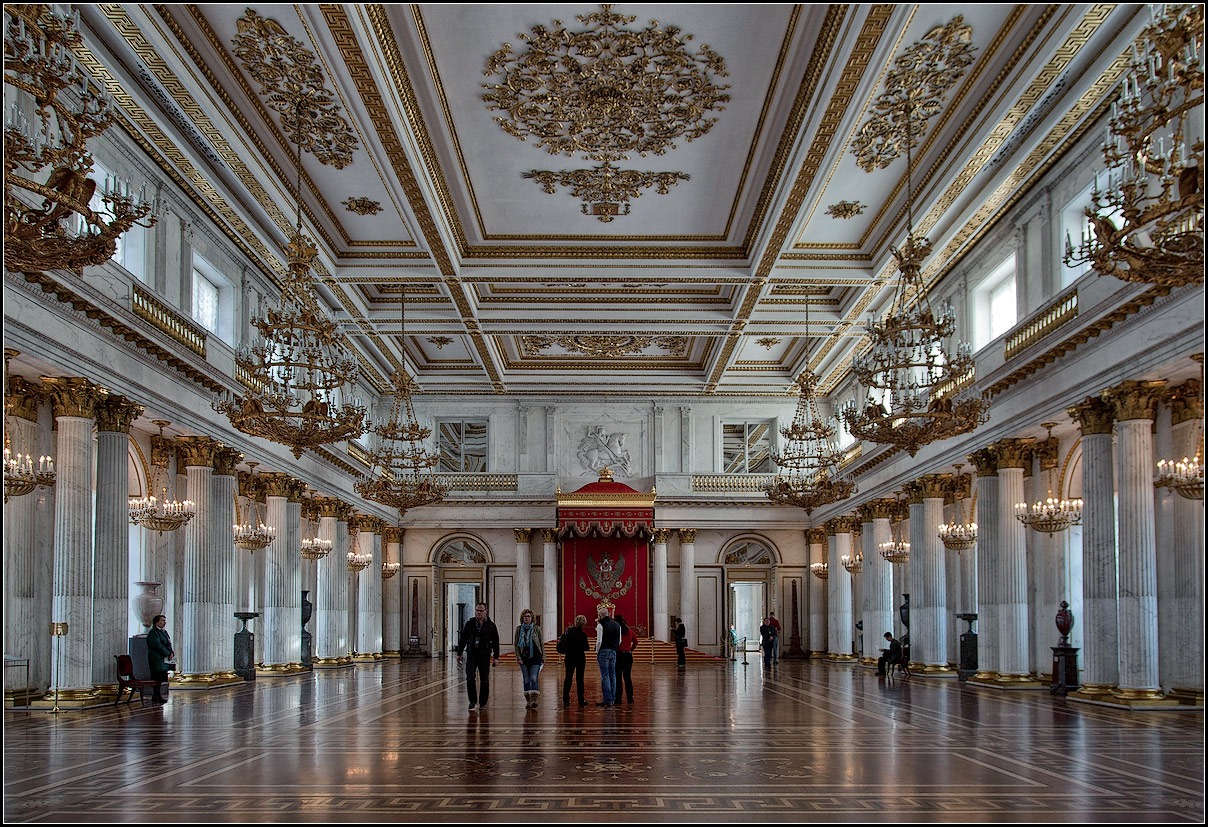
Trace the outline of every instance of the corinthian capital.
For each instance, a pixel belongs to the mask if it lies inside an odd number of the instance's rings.
[[[1011,438],[1001,440],[989,446],[998,459],[997,465],[999,469],[1010,468],[1016,468],[1023,469],[1029,466],[1031,459],[1034,440],[1030,438],[1018,439]]]
[[[695,543],[697,533],[697,529],[693,528],[681,528],[678,531],[681,544],[691,544]]]
[[[1204,409],[1202,394],[1201,382],[1196,379],[1192,379],[1172,389],[1169,398],[1172,425],[1178,425],[1190,420],[1202,418]]]
[[[213,467],[215,453],[221,444],[208,436],[181,436],[176,439],[178,460],[186,466],[198,466]]]
[[[1154,420],[1155,410],[1166,382],[1161,380],[1153,381],[1128,380],[1104,391],[1102,396],[1114,406],[1117,421],[1122,421],[1143,419]]]
[[[103,388],[81,377],[42,377],[41,380],[47,389],[53,405],[55,417],[78,417],[91,419],[95,418],[96,407],[104,399],[108,392]]]
[[[48,392],[45,386],[37,386],[18,376],[9,378],[9,389],[5,401],[9,408],[9,413],[32,422],[36,422],[38,417],[38,408],[42,400]]]
[[[528,528],[512,528],[516,544],[527,544],[530,542],[532,529]]]
[[[1115,408],[1101,397],[1089,397],[1082,402],[1068,408],[1067,413],[1072,419],[1078,422],[1083,435],[1101,434],[1112,434],[1115,420]]]
[[[144,407],[122,396],[114,394],[107,397],[96,406],[96,418],[98,431],[129,434],[130,428],[134,420],[144,411]]]

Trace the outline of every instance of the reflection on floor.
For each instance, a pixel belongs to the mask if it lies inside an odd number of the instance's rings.
[[[558,663],[545,669],[539,709],[526,711],[518,670],[512,665],[495,669],[487,710],[468,712],[462,676],[445,661],[385,661],[203,692],[172,691],[170,703],[68,712],[4,711],[4,822],[207,822],[616,821],[717,822],[729,821],[1204,822],[1204,736],[1202,711],[1128,712],[1065,701],[1046,692],[976,689],[950,679],[880,679],[869,669],[786,660],[768,675],[757,662],[675,665],[640,663],[635,667],[636,703],[600,709],[595,663],[588,663],[589,707],[562,707]]]

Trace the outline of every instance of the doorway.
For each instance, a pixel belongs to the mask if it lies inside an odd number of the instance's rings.
[[[480,602],[479,591],[479,584],[464,582],[448,582],[446,586],[446,653],[452,653],[457,645],[460,632],[468,620],[474,616],[475,603]]]
[[[759,628],[766,614],[766,582],[747,582],[739,581],[730,583],[730,616],[741,649],[743,639],[746,639],[746,651],[757,651],[759,646]]]

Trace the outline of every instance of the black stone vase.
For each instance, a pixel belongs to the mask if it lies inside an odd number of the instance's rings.
[[[305,627],[311,618],[314,605],[308,599],[309,590],[301,590],[301,621],[302,625],[301,636],[301,653],[303,668],[312,669],[312,635]]]

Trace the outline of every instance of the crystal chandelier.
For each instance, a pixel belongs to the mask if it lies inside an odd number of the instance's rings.
[[[395,576],[399,571],[401,567],[401,563],[394,561],[388,561],[382,563],[381,575],[383,579],[389,579]]]
[[[1191,458],[1185,457],[1181,460],[1160,460],[1157,464],[1157,475],[1155,485],[1172,489],[1185,499],[1204,500],[1204,481],[1202,459],[1204,450],[1203,419],[1204,404],[1201,396],[1203,384],[1203,353],[1196,353],[1191,358],[1200,364],[1200,380],[1194,384],[1190,382],[1183,386],[1184,392],[1175,397],[1175,401],[1194,406],[1190,410],[1196,424],[1195,453]]]
[[[1204,8],[1202,4],[1150,4],[1151,21],[1133,45],[1130,69],[1125,72],[1118,100],[1113,103],[1103,152],[1107,175],[1103,186],[1097,174],[1086,214],[1090,221],[1076,250],[1067,235],[1065,261],[1069,267],[1089,263],[1096,272],[1124,280],[1170,287],[1204,283],[1204,79],[1203,66]]]
[[[840,476],[839,467],[842,455],[835,442],[837,431],[834,420],[824,421],[819,413],[816,395],[818,379],[808,367],[796,380],[799,391],[796,409],[791,425],[779,428],[785,446],[773,459],[782,472],[770,480],[764,488],[765,495],[775,503],[802,507],[808,515],[817,507],[848,498],[856,492],[855,482]],[[809,322],[807,301],[806,308],[805,331],[808,336]]]
[[[247,509],[241,517],[238,494],[236,498],[236,523],[233,527],[234,545],[250,552],[265,548],[275,539],[277,532],[275,527],[265,525],[260,516],[258,499],[261,494],[255,476],[255,468],[259,463],[248,462],[249,473],[245,481],[245,493],[247,501]]]
[[[956,520],[940,526],[938,530],[939,538],[947,549],[958,551],[967,550],[976,544],[978,533],[977,523],[966,519],[963,504],[965,489],[965,479],[961,474],[962,463],[956,463],[956,476],[952,486],[958,512]],[[976,512],[976,494],[974,494],[972,511]]]
[[[301,229],[301,167],[299,135],[295,132],[297,176],[297,215],[295,228],[287,245],[288,269],[276,309],[259,308],[252,322],[261,335],[249,346],[242,347],[235,360],[247,393],[241,396],[229,391],[211,404],[215,410],[227,416],[236,430],[288,446],[296,459],[307,449],[359,437],[366,431],[365,408],[357,398],[345,399],[341,389],[353,387],[359,372],[358,361],[341,340],[336,323],[322,310],[313,286],[312,265],[318,250]],[[303,130],[305,123],[299,114],[295,130]]]
[[[810,565],[810,572],[816,577],[822,580],[827,580],[829,575],[827,562],[817,562]]]
[[[359,533],[354,523],[350,522],[349,526],[348,543],[348,550],[346,555],[347,567],[350,572],[358,572],[368,567],[372,561],[372,553],[363,553],[358,551],[358,541]]]
[[[858,552],[854,555],[841,555],[840,561],[843,566],[850,574],[855,575],[861,573],[863,569],[863,562],[864,560],[862,552]]]
[[[5,268],[14,271],[74,270],[108,261],[115,253],[118,238],[136,224],[151,226],[156,220],[142,194],[132,196],[129,183],[107,177],[99,194],[102,205],[95,204],[98,183],[89,177],[94,163],[86,142],[106,131],[114,121],[113,100],[107,93],[93,88],[72,52],[81,45],[78,10],[69,17],[59,14],[48,4],[4,4],[4,82],[5,86],[4,181],[6,215],[3,259]]]
[[[187,524],[196,514],[195,504],[189,500],[179,501],[171,498],[168,488],[168,477],[167,468],[172,450],[172,443],[163,436],[163,428],[170,423],[164,420],[152,420],[159,429],[159,435],[152,435],[152,473],[149,488],[150,493],[147,497],[130,498],[128,503],[129,523],[159,532],[176,530]],[[159,490],[163,496],[159,499],[153,494]]]
[[[900,447],[913,457],[922,445],[972,431],[987,419],[989,400],[984,396],[959,396],[960,385],[972,377],[974,362],[970,345],[959,343],[954,354],[944,344],[956,331],[956,314],[948,302],[936,314],[929,301],[921,264],[932,248],[929,239],[915,235],[913,221],[913,148],[928,117],[938,111],[944,87],[933,79],[951,75],[951,83],[972,59],[969,53],[967,26],[952,26],[947,39],[935,52],[921,52],[918,60],[902,60],[886,80],[886,90],[878,100],[877,113],[862,133],[879,133],[883,157],[873,157],[859,145],[852,147],[862,163],[886,167],[898,150],[904,150],[906,158],[907,237],[901,248],[891,247],[900,277],[890,310],[881,321],[870,320],[866,329],[871,348],[853,359],[853,370],[868,396],[863,409],[851,403],[841,411],[850,433],[860,439]]]
[[[6,388],[4,404],[4,502],[8,502],[11,498],[24,496],[40,486],[54,486],[56,479],[53,457],[45,455],[40,456],[36,468],[31,454],[13,451],[11,437],[14,427],[12,412],[15,402],[13,388]],[[11,378],[9,362],[19,354],[16,350],[5,349],[5,376]]]
[[[1051,431],[1057,422],[1041,423],[1049,431],[1045,441],[1039,448],[1042,468],[1047,470],[1049,477],[1047,498],[1029,505],[1025,503],[1017,503],[1015,507],[1016,517],[1025,525],[1033,529],[1050,535],[1067,529],[1071,526],[1081,524],[1082,499],[1061,499],[1059,488],[1057,498],[1053,494],[1053,485],[1057,463],[1057,443],[1051,436]]]
[[[421,426],[415,416],[412,399],[413,382],[403,369],[393,373],[394,396],[388,421],[370,428],[378,437],[378,444],[370,459],[370,473],[356,482],[353,487],[361,497],[398,509],[400,516],[411,508],[439,502],[448,494],[448,485],[431,471],[439,463],[439,452],[426,450],[423,443],[431,434],[431,429]],[[400,338],[405,342],[405,291],[400,298],[401,317]]]
[[[878,551],[884,559],[893,564],[903,564],[909,562],[910,544],[902,537],[902,529],[904,521],[904,510],[899,502],[892,524],[891,531],[892,535],[891,540],[879,544]]]

